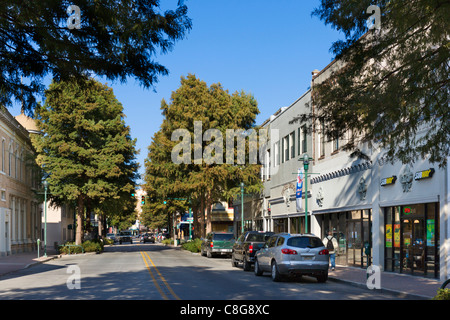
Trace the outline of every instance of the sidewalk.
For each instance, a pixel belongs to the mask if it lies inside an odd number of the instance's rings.
[[[0,282],[1,280],[1,276],[13,272],[30,267],[37,264],[43,263],[56,258],[60,257],[60,255],[56,254],[55,250],[47,251],[47,257],[43,257],[43,250],[41,250],[40,253],[41,256],[38,259],[37,252],[31,252],[19,253],[7,256],[0,256]]]
[[[401,298],[426,299],[430,299],[436,296],[438,290],[443,283],[435,279],[426,278],[402,274],[387,272],[381,272],[380,283],[381,287],[381,291],[397,294]],[[37,252],[32,252],[28,253],[20,253],[8,256],[0,257],[0,283],[3,275],[41,263],[61,257],[54,252],[48,252],[46,258],[43,257],[37,258]],[[335,270],[329,272],[329,281],[336,281],[368,289],[366,283],[367,280],[366,269],[338,265]]]
[[[402,298],[423,299],[430,299],[435,297],[442,283],[436,279],[389,272],[381,272],[380,281],[381,289],[372,289],[375,290],[379,290],[395,294]],[[342,282],[370,290],[367,286],[367,276],[366,269],[354,267],[342,266],[337,265],[335,270],[329,272],[329,280],[334,281]]]

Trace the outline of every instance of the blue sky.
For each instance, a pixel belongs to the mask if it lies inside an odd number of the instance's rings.
[[[147,155],[152,136],[158,131],[163,120],[160,110],[160,103],[163,98],[169,103],[171,92],[180,87],[180,77],[192,73],[209,85],[220,82],[231,93],[242,90],[252,93],[258,102],[260,113],[257,118],[257,124],[261,123],[281,107],[290,105],[306,91],[310,85],[311,73],[314,69],[320,70],[330,63],[334,57],[329,50],[332,43],[342,37],[338,32],[327,26],[316,17],[310,16],[313,9],[319,5],[320,0],[185,0],[188,10],[188,15],[192,20],[192,29],[183,40],[176,43],[172,51],[164,55],[159,55],[154,58],[169,70],[169,76],[160,77],[153,89],[144,89],[132,78],[125,84],[107,82],[114,90],[116,96],[123,106],[127,124],[131,127],[132,138],[137,138],[137,148],[141,150],[137,160],[141,164],[140,173],[144,173],[144,160]],[[175,8],[178,0],[161,0],[163,8]],[[15,107],[11,112],[15,116],[21,111]]]

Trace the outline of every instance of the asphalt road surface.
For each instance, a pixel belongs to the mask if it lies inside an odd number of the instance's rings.
[[[252,272],[245,272],[240,268],[232,268],[230,259],[224,257],[208,258],[182,250],[158,244],[142,244],[136,243],[111,246],[105,247],[104,253],[66,256],[0,277],[0,300],[178,300],[182,301],[203,300],[237,300],[241,301],[286,300],[386,300],[400,299],[396,296],[331,281],[319,284],[315,278],[305,277],[273,283],[268,273],[258,278]]]

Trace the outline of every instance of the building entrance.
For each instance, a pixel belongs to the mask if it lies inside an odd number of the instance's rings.
[[[438,203],[427,203],[425,204],[403,205],[385,208],[385,270],[422,276],[429,277],[439,278],[439,220]]]
[[[403,264],[403,268],[404,272],[409,273],[415,273],[423,275],[425,270],[424,271],[425,263],[424,248],[425,230],[424,219],[417,217],[402,218],[402,235],[404,244],[402,248]]]
[[[372,251],[371,218],[371,209],[360,210],[326,214],[321,217],[322,231],[322,239],[331,231],[333,235],[338,241],[339,247],[336,253],[336,262],[337,264],[361,267],[368,267],[371,263]]]

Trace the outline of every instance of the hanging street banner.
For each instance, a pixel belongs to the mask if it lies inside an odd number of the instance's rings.
[[[296,211],[299,212],[301,211],[302,207],[302,191],[303,183],[304,169],[302,168],[300,169],[298,169],[297,184],[296,189]]]

